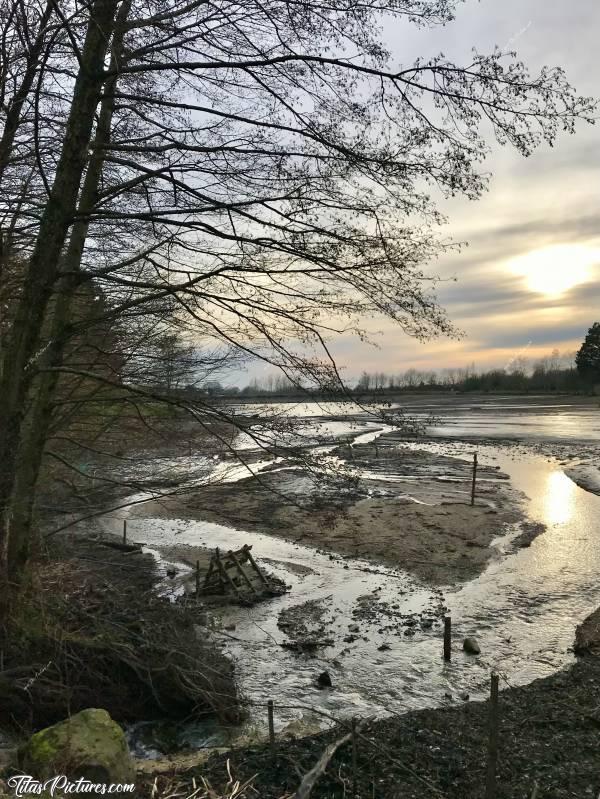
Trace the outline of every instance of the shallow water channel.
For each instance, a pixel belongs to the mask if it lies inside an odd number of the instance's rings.
[[[510,544],[514,530],[495,542],[498,554],[481,576],[457,587],[448,585],[438,590],[421,584],[405,573],[364,561],[335,556],[269,536],[241,531],[208,522],[138,518],[129,520],[130,536],[151,548],[174,543],[234,549],[250,543],[260,560],[291,587],[289,593],[250,608],[231,607],[216,611],[221,627],[215,634],[235,661],[242,694],[251,707],[250,726],[265,727],[267,698],[275,700],[277,729],[302,716],[307,720],[400,713],[410,709],[485,697],[492,667],[503,675],[502,685],[527,683],[569,664],[575,625],[600,604],[600,498],[577,487],[556,464],[536,455],[478,443],[479,462],[499,467],[526,496],[526,509],[531,521],[544,523],[548,529],[527,548],[514,551]],[[316,657],[301,656],[281,646],[287,635],[277,624],[280,612],[310,600],[323,600],[328,634],[336,643],[318,648]],[[352,613],[369,594],[376,607],[395,606],[398,613],[419,613],[435,622],[425,630],[418,623],[408,636],[389,636],[379,616],[354,618]],[[451,663],[443,662],[440,616],[445,605],[452,617],[455,644]],[[481,644],[482,655],[473,658],[462,652],[462,638],[475,635]],[[330,672],[334,688],[318,690],[315,677],[325,668]],[[472,459],[473,443],[452,444],[452,454]],[[422,442],[413,447],[444,452],[442,443]],[[359,626],[355,640],[343,643],[350,625]]]

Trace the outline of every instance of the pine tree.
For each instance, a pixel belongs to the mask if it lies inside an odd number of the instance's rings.
[[[579,374],[587,381],[593,384],[600,381],[600,323],[595,322],[589,330],[583,343],[576,356],[576,364]]]

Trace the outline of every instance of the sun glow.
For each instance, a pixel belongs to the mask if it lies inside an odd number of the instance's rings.
[[[556,470],[549,475],[543,500],[545,515],[544,521],[547,525],[564,524],[570,520],[574,511],[574,504],[577,488],[574,482],[561,471]]]
[[[600,250],[583,245],[558,245],[536,250],[511,260],[508,264],[509,269],[515,274],[523,277],[529,290],[551,296],[561,295],[574,287],[591,279],[593,266],[600,263]]]

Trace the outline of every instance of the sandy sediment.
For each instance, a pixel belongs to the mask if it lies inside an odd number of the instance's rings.
[[[566,475],[580,487],[592,493],[600,494],[600,470],[597,466],[588,464],[578,464],[564,470]]]
[[[187,494],[140,506],[136,513],[148,517],[197,519],[276,536],[350,557],[360,557],[403,569],[433,584],[448,584],[469,579],[482,571],[494,553],[493,540],[523,520],[518,495],[495,469],[481,469],[476,506],[470,507],[470,468],[466,462],[422,452],[399,452],[396,448],[379,443],[376,459],[371,453],[372,447],[355,448],[352,464],[357,469],[368,467],[369,479],[362,480],[358,488],[348,489],[343,482],[325,485],[317,483],[298,470],[273,471],[237,483],[203,487]],[[198,555],[190,551],[178,553],[192,563]]]
[[[600,655],[600,607],[585,619],[576,629],[574,651],[580,655]]]

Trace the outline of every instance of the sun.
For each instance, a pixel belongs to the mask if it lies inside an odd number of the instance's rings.
[[[566,292],[574,287],[591,279],[593,266],[600,263],[600,250],[583,245],[566,244],[553,246],[536,250],[515,258],[508,262],[508,268],[515,274],[523,277],[529,290],[550,296],[557,296]]]

